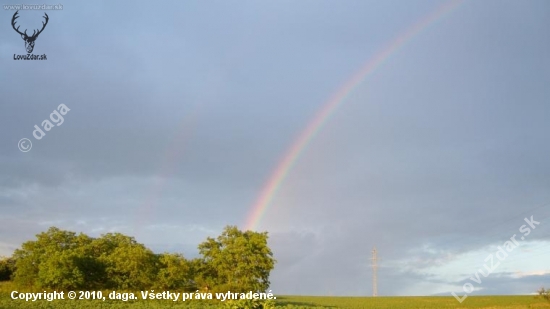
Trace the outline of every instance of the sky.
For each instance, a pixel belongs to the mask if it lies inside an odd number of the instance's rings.
[[[45,12],[50,20],[35,42],[33,55],[47,55],[47,60],[13,60],[19,55],[26,55],[25,43],[10,25],[15,10],[5,7],[0,12],[0,253],[8,256],[23,243],[51,226],[95,236],[117,231],[132,236],[156,252],[179,252],[190,258],[198,256],[197,244],[220,233],[227,224],[266,232],[277,263],[269,279],[274,294],[371,296],[373,290],[371,260],[373,246],[377,249],[379,296],[427,295],[528,294],[550,284],[550,143],[550,2],[543,0],[515,1],[325,1],[216,1],[62,2],[62,10],[20,10],[17,23],[22,29],[40,29]],[[348,89],[297,154],[259,217],[251,217],[261,196],[283,160],[318,115],[344,89]],[[32,133],[63,103],[69,110],[38,140]],[[519,244],[500,261],[497,253],[513,235]],[[493,270],[478,283],[471,280],[484,271],[484,264]],[[528,219],[532,224],[529,235],[519,231]],[[360,76],[367,64],[376,63],[375,68]]]

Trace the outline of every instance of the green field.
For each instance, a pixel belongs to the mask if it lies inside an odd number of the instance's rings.
[[[536,296],[469,296],[461,304],[453,296],[435,297],[355,297],[289,296],[278,295],[275,304],[275,309],[333,308],[331,309],[342,308],[357,309],[366,308],[386,309],[413,308],[433,309],[458,308],[515,309],[524,308],[550,308],[550,301]],[[134,301],[108,300],[58,300],[50,302],[45,300],[34,301],[12,300],[9,295],[12,290],[16,290],[14,285],[9,282],[0,282],[0,309],[22,308],[81,309],[103,308],[107,309],[124,308],[130,309],[151,308],[178,308],[197,309],[201,308],[210,309],[218,308],[239,309],[244,307],[232,307],[229,303],[216,300],[207,300],[181,301],[175,302],[168,300],[141,300]],[[104,291],[102,295],[107,295],[110,291]]]
[[[461,305],[452,297],[380,297],[376,298],[362,297],[324,297],[302,296],[278,296],[276,302],[276,308],[348,308],[352,309],[369,308],[378,308],[383,309],[388,308],[432,308],[436,309],[443,308],[484,308],[489,309],[504,308],[508,309],[525,308],[550,308],[550,302],[533,296],[486,296],[468,297]],[[115,308],[191,308],[232,308],[218,301],[194,301],[178,302],[155,300],[124,301],[75,300],[59,300],[51,302],[43,301],[30,302],[11,300],[8,292],[1,292],[0,297],[0,309],[23,308],[52,308],[67,309],[72,308],[81,309],[104,308],[108,309]]]
[[[469,297],[461,304],[453,297],[380,297],[376,298],[368,297],[319,297],[297,296],[282,296],[277,299],[278,303],[282,305],[286,304],[308,308],[322,307],[323,308],[348,308],[352,309],[369,308],[385,309],[394,308],[424,308],[428,309],[435,308],[493,308],[491,309],[502,308],[512,309],[519,308],[550,308],[550,302],[533,296],[483,296]]]

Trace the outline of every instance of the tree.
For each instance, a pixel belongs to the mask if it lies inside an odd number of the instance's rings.
[[[194,291],[195,286],[193,281],[190,262],[185,259],[183,255],[174,253],[163,253],[158,256],[159,265],[159,269],[157,277],[157,287],[165,290],[178,289],[182,289]]]
[[[21,249],[17,249],[14,253],[16,271],[14,274],[14,281],[22,286],[32,286],[48,288],[76,288],[83,279],[78,269],[74,270],[74,264],[71,262],[75,255],[72,251],[78,247],[83,242],[89,241],[89,237],[82,234],[78,236],[73,232],[65,231],[52,227],[45,232],[38,234],[36,241],[28,241],[22,244]]]
[[[73,250],[54,251],[44,257],[38,268],[39,269],[36,281],[38,287],[50,288],[60,290],[72,290],[86,287],[86,280],[84,272],[77,266],[78,254]]]
[[[202,257],[187,261],[183,255],[171,253],[156,254],[133,238],[119,233],[109,233],[96,238],[52,227],[45,232],[36,235],[36,240],[24,242],[14,253],[13,257],[0,259],[0,280],[8,280],[12,277],[17,286],[44,289],[69,290],[115,289],[122,290],[142,290],[154,288],[184,290],[193,290],[200,288],[211,290],[239,292],[264,291],[269,287],[269,275],[275,264],[272,253],[267,244],[267,232],[261,233],[249,231],[243,232],[229,225],[217,239],[209,238],[198,246]]]
[[[9,281],[11,278],[15,270],[15,261],[13,258],[9,257],[0,257],[0,281]]]
[[[209,265],[204,258],[195,258],[189,262],[194,283],[196,287],[204,291],[209,291],[212,287],[216,285],[218,281],[217,278],[217,273],[210,263]]]
[[[111,288],[140,290],[149,288],[154,285],[157,270],[157,258],[154,253],[143,245],[136,242],[135,238],[118,233],[108,233],[97,239],[94,244],[101,253],[98,260],[105,265],[106,285]]]
[[[136,242],[134,238],[117,233],[113,234],[107,234],[95,239],[83,234],[77,235],[73,232],[65,231],[52,227],[45,232],[37,235],[37,240],[25,242],[14,254],[15,262],[14,282],[20,286],[65,290],[105,288],[128,289],[145,289],[153,286],[157,271],[157,259],[153,252],[143,245]]]
[[[544,289],[546,288],[542,287],[536,292],[540,295],[539,296],[548,300],[550,300],[550,290],[546,290]]]
[[[200,244],[198,248],[201,255],[203,255],[202,262],[203,269],[201,279],[212,282],[216,290],[229,290],[233,292],[264,291],[269,287],[269,276],[270,272],[274,267],[275,261],[272,253],[267,244],[268,235],[267,232],[260,233],[251,231],[242,232],[236,226],[227,226],[219,237],[215,239],[208,237],[206,241]]]

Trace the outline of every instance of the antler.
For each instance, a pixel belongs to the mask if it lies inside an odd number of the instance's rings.
[[[26,35],[26,30],[25,33],[23,33],[18,30],[19,29],[19,25],[16,29],[15,27],[16,23],[16,19],[20,17],[18,15],[17,17],[18,11],[16,11],[13,16],[12,19],[11,23],[14,30],[21,35]]]
[[[33,30],[33,35],[30,37],[36,37],[43,31],[47,24],[49,20],[49,18],[47,14],[45,12],[45,16],[42,17],[45,18],[45,22],[46,23],[42,22],[43,24],[43,26],[41,30],[39,30],[35,35],[36,30]]]

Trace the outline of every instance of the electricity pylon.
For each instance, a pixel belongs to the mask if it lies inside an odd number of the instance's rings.
[[[378,295],[377,286],[377,267],[378,269],[377,260],[377,251],[375,247],[373,247],[372,254],[372,261],[373,279],[372,277],[373,283],[372,281],[373,287],[373,297],[375,297]]]

